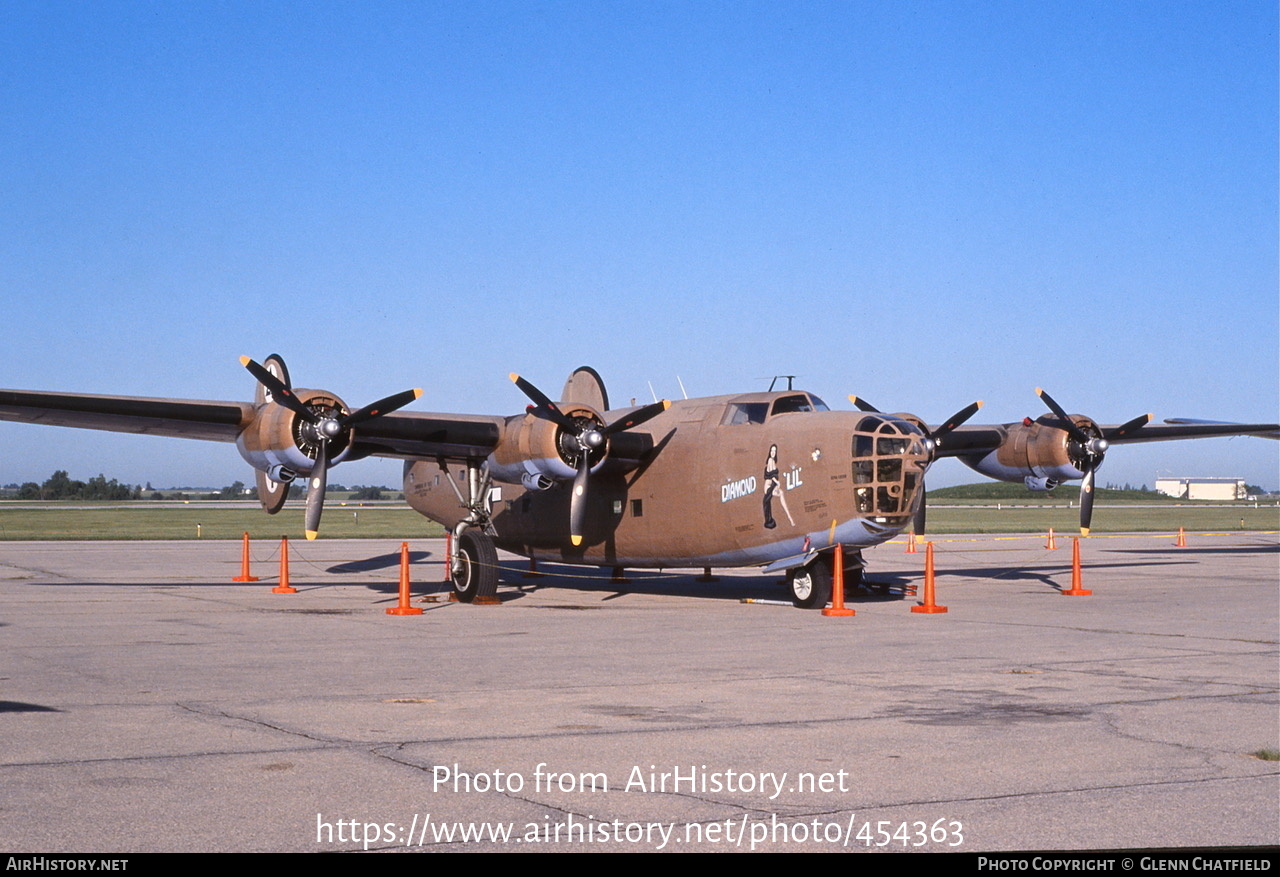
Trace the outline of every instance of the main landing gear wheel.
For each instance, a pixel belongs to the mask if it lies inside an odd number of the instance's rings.
[[[460,602],[472,602],[479,598],[495,598],[499,577],[499,571],[495,546],[491,538],[481,531],[468,529],[459,537],[457,562],[453,570],[452,582],[455,595]]]
[[[819,557],[807,565],[790,571],[787,580],[793,603],[797,608],[812,609],[823,609],[830,600],[832,584],[830,567],[826,558]]]

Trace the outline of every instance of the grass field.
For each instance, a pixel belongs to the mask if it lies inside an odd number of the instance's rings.
[[[11,508],[0,503],[0,540],[137,540],[238,539],[246,531],[254,538],[303,538],[303,505],[289,506],[271,517],[256,506],[229,507],[224,503],[169,504],[137,502],[126,505],[105,503],[97,508],[81,503],[49,502],[36,509],[33,503],[13,503]],[[326,505],[321,527],[322,538],[417,538],[443,535],[443,529],[401,503],[386,505],[350,506]]]
[[[14,503],[0,503],[0,540],[131,540],[236,539],[246,530],[254,538],[302,537],[302,504],[291,504],[274,517],[253,506],[213,502],[101,504],[73,503]],[[1275,505],[1148,504],[1118,502],[1094,507],[1094,532],[1175,532],[1180,526],[1189,531],[1280,530],[1280,509]],[[971,503],[963,506],[931,504],[928,513],[929,534],[1046,532],[1050,527],[1067,536],[1076,531],[1079,510],[1060,504]],[[320,538],[418,538],[444,535],[442,528],[411,510],[405,503],[393,503],[354,506],[330,504],[325,511]]]

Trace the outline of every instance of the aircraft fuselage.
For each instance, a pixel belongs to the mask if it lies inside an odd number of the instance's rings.
[[[924,436],[911,421],[892,415],[829,411],[817,398],[797,391],[680,400],[644,425],[653,446],[636,465],[625,467],[607,458],[593,475],[588,499],[587,528],[582,546],[571,546],[566,533],[571,483],[563,480],[542,491],[517,483],[493,483],[491,523],[500,548],[540,559],[590,564],[648,567],[701,565],[729,566],[765,564],[839,543],[852,548],[869,547],[893,537],[908,525],[929,457]],[[419,460],[406,464],[405,494],[412,507],[449,528],[455,527],[466,514],[449,479],[465,492],[466,468]]]

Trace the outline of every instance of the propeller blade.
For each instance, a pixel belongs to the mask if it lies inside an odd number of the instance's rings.
[[[395,411],[416,400],[423,394],[423,389],[416,388],[391,395],[364,407],[340,419],[339,424],[343,427],[350,427],[366,421]]]
[[[862,411],[870,413],[881,413],[878,409],[855,395],[851,394],[848,397],[849,401]]]
[[[983,407],[984,402],[980,400],[974,402],[957,412],[942,425],[932,433],[932,437],[936,439],[941,437],[952,431],[967,421]]]
[[[591,464],[588,452],[583,448],[577,473],[573,483],[570,504],[570,538],[572,545],[577,546],[582,545],[585,526],[587,488]]]
[[[557,405],[534,385],[515,373],[510,373],[509,377],[523,393],[536,404],[529,407],[529,413],[544,419],[549,419],[565,429],[576,430],[576,425],[573,420],[563,413]]]
[[[1079,443],[1086,444],[1090,441],[1090,437],[1074,423],[1061,406],[1045,391],[1037,386],[1036,393],[1057,416],[1063,421],[1066,429]]]
[[[314,540],[318,535],[318,528],[321,516],[327,483],[327,439],[319,442],[317,457],[308,482],[305,516],[305,535],[308,540]]]
[[[1106,435],[1106,439],[1122,438],[1130,436],[1137,432],[1143,427],[1147,425],[1154,417],[1153,413],[1148,413],[1134,418],[1112,431]]]
[[[656,403],[650,404],[638,409],[633,413],[610,424],[600,429],[600,433],[606,436],[632,428],[647,421],[669,409],[671,403],[667,400],[662,400]]]
[[[267,369],[246,355],[239,358],[242,365],[271,393],[273,399],[293,411],[309,423],[316,424],[320,419],[293,394],[292,390]]]
[[[920,494],[919,501],[913,519],[913,532],[917,538],[923,538],[925,534],[926,516],[926,500],[925,485],[922,478],[919,486]]]
[[[1080,526],[1081,534],[1085,536],[1089,535],[1094,497],[1094,474],[1097,467],[1091,467],[1085,474],[1080,491]]]

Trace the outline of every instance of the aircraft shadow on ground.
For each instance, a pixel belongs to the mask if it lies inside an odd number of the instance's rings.
[[[0,700],[0,714],[7,713],[55,712],[63,712],[61,710],[43,705],[12,701]]]
[[[1219,554],[1240,555],[1276,553],[1280,552],[1280,543],[1275,544],[1248,546],[1210,546],[1200,547],[1190,546],[1182,548],[1167,549],[1157,548],[1107,549],[1111,552],[1125,554],[1166,554],[1172,552],[1179,554]]]
[[[773,575],[753,577],[735,575],[720,576],[717,582],[701,582],[696,574],[675,574],[646,570],[627,570],[625,584],[612,583],[608,568],[593,573],[590,567],[559,567],[555,565],[539,565],[540,578],[525,578],[527,568],[516,564],[504,564],[502,574],[503,589],[499,592],[503,599],[518,599],[543,587],[559,590],[608,595],[606,601],[632,594],[687,597],[699,599],[737,601],[745,599],[791,602],[784,578]],[[869,602],[896,601],[904,598],[901,593],[868,593],[859,589],[850,589],[846,594],[846,601]],[[875,581],[889,588],[899,588],[909,580],[890,581],[888,577],[878,576]]]
[[[366,572],[391,568],[398,568],[401,558],[400,551],[384,554],[368,558],[337,564],[329,567],[324,571],[333,574],[348,574]],[[429,558],[433,556],[433,552],[425,551],[409,551],[410,565],[424,562]]]
[[[1070,587],[1071,563],[1067,560],[1061,563],[1016,567],[985,566],[966,568],[950,568],[941,562],[936,568],[936,575],[941,578],[963,578],[988,581],[1029,582],[1039,582],[1056,591],[1060,591]],[[1162,561],[1134,561],[1103,563],[1082,563],[1082,569],[1085,575],[1101,570],[1188,565],[1195,561],[1170,559]],[[901,576],[902,581],[922,584],[923,573]],[[893,573],[877,573],[872,578],[877,579],[895,578]]]

